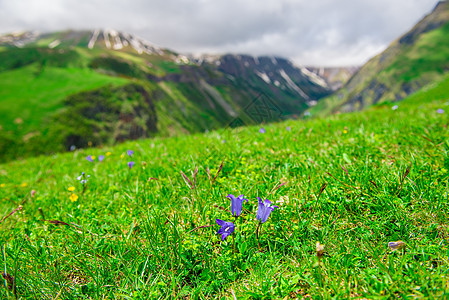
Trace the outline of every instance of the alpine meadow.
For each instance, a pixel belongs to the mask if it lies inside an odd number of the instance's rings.
[[[443,0],[417,25],[360,68],[299,68],[286,59],[228,54],[193,59],[170,50],[154,47],[125,33],[108,33],[122,42],[123,48],[111,49],[108,34],[97,31],[68,31],[41,35],[13,34],[0,37],[0,157],[1,299],[448,299],[449,291],[449,2]]]

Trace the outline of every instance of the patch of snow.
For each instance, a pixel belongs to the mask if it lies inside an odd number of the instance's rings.
[[[32,42],[37,39],[37,38],[40,34],[36,31],[18,31],[4,36],[0,35],[0,43],[8,43],[13,45],[17,47],[22,47],[31,42]]]
[[[106,31],[103,31],[103,35],[105,44],[108,49],[112,48],[111,47],[111,44],[109,40],[109,38],[108,31],[104,30]]]
[[[112,47],[115,50],[119,50],[123,48],[123,45],[121,41],[119,32],[115,30],[111,29],[109,30],[105,31],[108,35],[110,37],[110,41],[108,38],[108,42],[111,46],[111,40],[113,44]],[[109,47],[107,46],[109,48],[111,47],[109,46]],[[105,41],[106,43],[106,40]]]
[[[122,49],[124,46],[121,40],[119,35],[118,35],[114,37],[114,41],[115,43],[113,47],[116,50]]]
[[[94,46],[100,32],[97,28],[93,33],[91,39],[89,40],[88,47],[90,49],[92,49]]]
[[[90,39],[88,44],[88,48],[91,49],[94,47],[99,35],[103,34],[105,46],[109,49],[119,50],[129,46],[133,48],[138,54],[146,53],[151,54],[156,53],[162,55],[164,53],[161,48],[152,45],[144,40],[126,33],[123,33],[113,29],[101,30],[96,29],[93,33]]]
[[[271,60],[274,65],[277,65],[277,61],[275,57],[273,57],[275,56],[271,57]]]
[[[292,80],[282,68],[280,71],[280,75],[286,80],[287,84],[290,88],[294,90],[304,98],[307,100],[309,100],[310,99],[308,95],[303,92]]]
[[[52,49],[58,46],[61,42],[59,39],[57,39],[55,40],[48,45],[49,48]]]
[[[255,73],[268,84],[271,84],[271,81],[268,75],[264,72],[258,72],[256,69]]]
[[[275,86],[279,87],[280,86],[280,82],[277,80],[275,80],[274,83]]]
[[[325,80],[314,73],[310,71],[304,67],[300,67],[301,72],[306,76],[313,82],[323,87],[328,87],[328,86]]]
[[[124,36],[128,41],[131,46],[136,52],[140,54],[145,53],[149,54],[156,53],[162,55],[163,51],[159,48],[154,46],[143,40],[137,37],[127,34],[123,34]]]
[[[190,61],[188,57],[184,55],[178,55],[175,59],[175,63],[180,64],[189,64]]]
[[[136,50],[138,54],[142,54],[144,49],[139,41],[140,40],[134,39],[136,38],[131,37],[129,41],[131,46]]]

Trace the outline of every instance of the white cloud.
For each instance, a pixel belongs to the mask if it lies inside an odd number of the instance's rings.
[[[267,0],[263,1],[249,0],[244,1],[230,0],[108,0],[24,0],[18,1],[0,0],[0,32],[4,33],[19,30],[39,30],[44,31],[63,30],[68,28],[79,29],[111,28],[135,34],[157,44],[180,52],[201,53],[215,53],[234,52],[258,55],[275,55],[293,58],[297,64],[313,65],[361,64],[384,48],[393,40],[405,32],[436,5],[437,0],[315,0]]]

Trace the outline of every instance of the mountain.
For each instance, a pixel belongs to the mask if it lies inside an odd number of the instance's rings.
[[[449,71],[449,5],[447,1],[440,1],[431,13],[426,16],[408,32],[395,41],[384,51],[370,60],[337,92],[331,96],[324,99],[315,107],[311,110],[312,114],[321,115],[330,113],[360,110],[371,105],[383,102],[398,101],[415,92],[431,82],[439,80]]]
[[[358,66],[354,66],[350,67],[306,67],[306,69],[316,75],[325,80],[327,85],[334,91],[339,89],[361,68]]]
[[[330,94],[334,85],[327,77],[303,67],[296,66],[287,59],[278,57],[254,57],[246,55],[205,55],[197,57],[182,54],[156,46],[133,35],[113,30],[69,31],[48,33],[24,32],[0,36],[0,144],[2,151],[0,157],[16,157],[67,150],[71,148],[101,145],[132,139],[155,136],[167,136],[211,130],[226,126],[236,126],[270,122],[299,116],[319,99]]]

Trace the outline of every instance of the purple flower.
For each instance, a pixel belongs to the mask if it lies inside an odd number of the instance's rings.
[[[227,222],[219,219],[216,219],[216,223],[222,227],[218,230],[217,234],[221,234],[222,236],[222,241],[231,234],[232,234],[235,229],[235,225],[231,222]]]
[[[398,105],[394,105],[392,108],[392,110],[397,110],[398,109]]]
[[[104,160],[105,156],[103,155],[99,155],[98,159],[99,159],[100,162]]]
[[[440,108],[440,109],[437,110],[437,113],[442,114],[444,113],[444,110]]]
[[[234,216],[238,217],[241,213],[242,207],[243,202],[246,200],[248,203],[248,199],[245,199],[244,196],[245,195],[240,195],[236,198],[234,195],[230,194],[227,197],[231,199],[231,211],[233,215]]]
[[[88,161],[93,162],[94,161],[92,155],[88,155],[86,158]]]
[[[260,197],[256,197],[259,199],[259,204],[256,219],[262,223],[266,222],[272,211],[276,208],[278,208],[278,206],[273,205],[272,207],[271,205],[271,201],[267,200],[266,199],[263,203],[262,200]]]
[[[128,162],[127,164],[130,169],[134,166],[135,162],[133,161]]]
[[[259,133],[266,133],[266,131],[263,127],[259,129]]]
[[[78,179],[82,185],[83,183],[83,185],[87,183],[87,178],[91,177],[89,176],[91,175],[87,175],[86,177],[85,172],[81,172],[83,173],[81,175],[77,177],[77,181]]]
[[[286,129],[287,131],[291,131],[291,127],[289,126],[287,126]]]
[[[131,157],[133,155],[134,151],[132,150],[127,150],[127,155]]]

